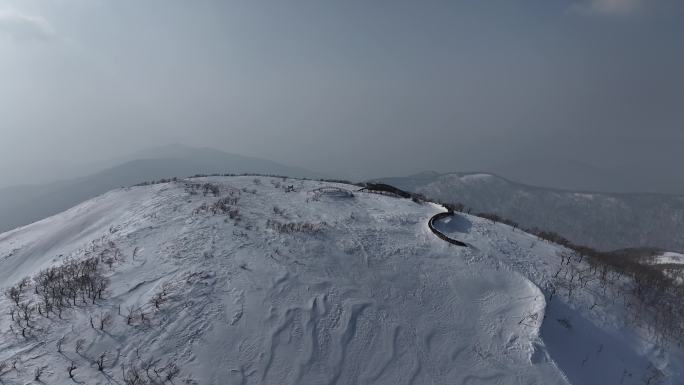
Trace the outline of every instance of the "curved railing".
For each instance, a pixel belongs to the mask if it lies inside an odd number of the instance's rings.
[[[430,229],[436,236],[445,241],[460,247],[468,247],[468,245],[461,241],[451,238],[443,233],[441,231],[434,227],[434,221],[449,217],[455,216],[454,211],[449,211],[445,212],[442,212],[435,215],[430,218],[428,225]]]
[[[414,199],[414,200],[419,202],[420,198],[418,195],[407,192],[393,186],[387,184],[377,183],[367,183],[366,186],[359,190],[362,192],[369,192],[383,194],[397,197]],[[468,245],[461,241],[451,238],[434,227],[434,221],[449,217],[455,216],[454,210],[446,206],[447,212],[439,213],[430,218],[428,225],[431,231],[439,238],[451,244],[461,247],[468,247]]]

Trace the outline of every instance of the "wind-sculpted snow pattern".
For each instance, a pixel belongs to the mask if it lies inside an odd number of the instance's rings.
[[[26,322],[9,310],[15,305],[9,296],[0,298],[0,381],[5,384],[25,384],[35,380],[50,384],[151,384],[155,383],[238,384],[563,384],[640,384],[649,369],[663,374],[650,383],[677,384],[669,352],[642,349],[630,340],[612,336],[616,343],[582,365],[593,368],[616,349],[628,349],[609,362],[619,374],[597,382],[585,381],[579,361],[592,340],[610,335],[611,316],[571,310],[574,304],[552,301],[553,318],[568,313],[577,337],[563,335],[564,327],[548,315],[543,276],[560,262],[562,249],[512,229],[463,216],[460,224],[441,223],[443,233],[458,232],[457,236],[475,247],[461,249],[441,240],[428,229],[427,220],[443,209],[435,205],[381,195],[364,193],[313,200],[310,191],[324,187],[350,188],[342,184],[263,177],[213,177],[115,190],[43,221],[0,235],[0,286],[4,291],[50,267],[61,266],[67,261],[98,257],[109,284],[101,298],[63,309],[61,317],[44,309]],[[40,308],[38,281],[25,281],[20,300]],[[629,377],[617,367],[632,364]],[[196,189],[206,182],[213,188]]]
[[[656,337],[657,333],[648,322],[635,323],[634,319],[647,318],[630,308],[630,290],[625,283],[618,280],[612,285],[601,285],[587,260],[576,254],[509,226],[484,219],[463,214],[457,214],[434,225],[443,232],[463,240],[472,247],[463,251],[466,257],[477,263],[509,267],[529,278],[536,285],[545,290],[547,306],[541,331],[541,337],[551,357],[564,372],[572,384],[684,384],[684,355],[677,341],[662,340]]]

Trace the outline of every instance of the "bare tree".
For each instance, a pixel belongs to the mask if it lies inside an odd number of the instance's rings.
[[[6,361],[0,361],[0,383],[2,383],[2,377],[12,369],[7,369],[11,367],[10,366]]]
[[[115,261],[114,257],[108,256],[110,257],[105,258],[104,262],[109,268],[111,270],[113,269],[113,265]]]
[[[64,336],[62,336],[57,342],[56,344],[58,353],[62,353],[62,349],[63,341],[64,343],[66,337]]]
[[[31,303],[27,302],[22,302],[19,306],[21,317],[25,323],[26,327],[30,328],[32,327],[31,325],[34,308]]]
[[[125,385],[147,385],[148,381],[143,377],[141,372],[139,368],[134,365],[130,365],[127,371],[122,365],[123,373],[123,380]]]
[[[16,286],[9,288],[6,292],[6,296],[13,301],[16,306],[19,306],[19,304],[21,300],[21,290]]]
[[[144,370],[148,380],[152,383],[156,382],[154,377],[152,376],[151,372],[154,372],[157,378],[159,377],[158,370],[156,367],[160,360],[151,357],[141,361],[140,366],[141,369]]]
[[[102,332],[103,331],[112,324],[113,320],[112,314],[108,312],[100,315],[99,328]]]
[[[108,352],[104,350],[95,362],[100,372],[104,370],[104,366]]]
[[[76,364],[72,361],[68,368],[67,368],[69,376],[69,377],[73,379],[74,375],[74,373],[73,372],[78,368],[74,365]]]
[[[127,306],[127,325],[131,325],[131,324],[135,317],[136,311],[136,307],[132,306]]]
[[[180,373],[180,370],[177,365],[173,362],[169,362],[164,369],[166,375],[165,376],[166,381],[173,383],[173,379],[177,377]]]
[[[166,291],[165,289],[154,295],[154,296],[151,301],[151,303],[156,307],[154,308],[159,309],[160,305],[166,300]]]
[[[43,375],[46,368],[45,366],[40,366],[42,367],[36,367],[34,371],[34,380],[36,381],[40,381],[42,375]]]
[[[81,352],[83,349],[86,342],[87,341],[83,338],[79,339],[78,339],[75,344],[75,351],[77,354],[81,354]]]

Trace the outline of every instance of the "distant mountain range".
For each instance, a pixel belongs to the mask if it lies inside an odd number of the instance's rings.
[[[464,204],[476,212],[493,213],[516,222],[526,228],[536,228],[555,232],[578,244],[590,246],[600,250],[610,250],[637,247],[653,247],[678,251],[684,250],[684,195],[646,194],[619,194],[582,192],[536,187],[514,182],[492,174],[482,173],[447,173],[425,172],[405,177],[384,178],[373,180],[390,184],[403,189],[423,194],[437,200]]]
[[[684,195],[646,194],[620,194],[585,192],[537,187],[516,182],[488,173],[447,173],[426,172],[405,177],[373,179],[407,190],[420,193],[437,200],[462,203],[476,212],[494,213],[517,222],[524,227],[556,232],[576,243],[604,250],[641,247],[653,247],[671,251],[684,251]],[[232,154],[209,148],[197,148],[177,144],[144,150],[109,162],[107,168],[91,175],[47,184],[18,186],[0,189],[0,233],[53,215],[112,189],[163,178],[184,177],[198,174],[229,173],[253,173],[283,175],[294,177],[323,178],[330,176],[300,168],[292,167],[268,160]]]
[[[130,156],[128,160],[122,159],[120,164],[88,176],[41,185],[30,185],[11,187],[0,189],[0,233],[21,226],[25,225],[63,211],[79,203],[115,188],[128,186],[147,181],[164,178],[191,176],[197,174],[228,173],[254,173],[283,175],[298,177],[320,178],[324,175],[300,168],[286,166],[269,160],[232,154],[209,148],[198,148],[179,145],[170,145],[139,152]]]
[[[647,164],[643,162],[636,162],[619,166],[601,165],[566,158],[560,155],[552,154],[518,154],[520,155],[502,163],[481,164],[479,169],[522,183],[534,186],[538,186],[575,191],[590,191],[612,193],[645,193],[684,194],[684,178],[675,165],[679,164],[675,154],[661,154],[654,163],[661,164],[661,168],[654,168],[652,164]]]

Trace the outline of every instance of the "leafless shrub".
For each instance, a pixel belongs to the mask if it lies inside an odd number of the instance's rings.
[[[174,363],[169,363],[166,367],[166,380],[173,383],[173,379],[177,377],[180,373],[180,368]]]
[[[148,380],[143,377],[142,372],[138,367],[134,365],[130,365],[126,371],[125,365],[123,368],[123,380],[125,385],[146,385],[149,383]]]
[[[62,353],[62,349],[63,343],[64,342],[66,337],[64,336],[63,336],[57,341],[56,345],[58,353]]]
[[[211,194],[214,196],[219,196],[220,192],[220,188],[218,185],[210,183],[206,183],[202,185],[203,196],[207,196],[205,195]]]
[[[68,375],[70,376],[68,377],[73,379],[74,375],[74,373],[73,372],[78,368],[74,365],[76,364],[72,361],[70,365],[67,367]]]
[[[161,291],[156,293],[153,297],[150,302],[153,304],[156,309],[159,309],[161,305],[162,304],[166,301],[167,293],[165,288]]]
[[[496,222],[505,224],[510,226],[514,228],[515,229],[519,228],[520,226],[517,222],[498,216],[500,215],[489,213],[477,213],[473,215],[486,219],[488,219],[492,222]]]
[[[142,307],[138,306],[127,306],[127,325],[132,325],[136,319],[139,319],[140,324],[145,324],[149,322],[149,318],[146,318],[146,314]]]
[[[219,199],[215,202],[211,204],[203,203],[198,207],[194,211],[195,214],[208,213],[215,215],[223,214],[227,214],[232,218],[230,219],[235,219],[239,217],[239,210],[236,206],[239,200],[239,195],[230,195]]]
[[[209,211],[209,205],[205,202],[202,203],[202,204],[193,210],[193,214],[199,214],[204,213]]]
[[[113,322],[113,317],[111,313],[107,312],[108,313],[101,313],[99,319],[99,328],[102,332],[103,331],[110,326]]]
[[[297,222],[283,223],[269,219],[266,224],[267,228],[272,229],[280,233],[286,233],[284,234],[294,233],[317,234],[322,232],[327,226],[326,222],[317,223]]]
[[[45,371],[47,367],[45,366],[39,366],[34,369],[34,380],[36,381],[40,381],[41,378]]]
[[[217,214],[224,214],[229,212],[231,208],[237,204],[239,200],[239,196],[228,196],[218,200],[213,204],[209,208],[212,213]]]
[[[83,338],[79,338],[75,343],[75,352],[80,355],[83,350],[83,349],[85,346],[86,340]]]
[[[141,361],[139,366],[144,372],[148,380],[152,383],[156,382],[156,377],[160,377],[156,374],[157,370],[156,366],[160,360],[150,357],[146,359]]]
[[[10,288],[6,290],[6,295],[10,300],[14,302],[15,306],[17,306],[18,307],[22,299],[22,292],[19,287],[19,285],[11,287]]]
[[[274,205],[273,207],[273,211],[276,215],[285,216],[285,210],[279,207]]]
[[[127,309],[127,325],[131,325],[136,316],[137,308],[134,306],[128,306]]]
[[[21,316],[20,320],[21,319],[24,322],[26,327],[30,328],[32,327],[32,323],[34,311],[35,308],[31,302],[23,302],[19,304],[19,312]]]
[[[10,365],[8,362],[4,361],[0,361],[0,383],[2,383],[2,377],[6,374],[10,372],[12,370]]]
[[[193,183],[187,182],[185,184],[185,191],[191,195],[197,195],[199,190],[201,189],[201,184],[197,183]]]
[[[143,360],[139,359],[138,363],[132,363],[127,366],[122,364],[123,378],[125,385],[136,385],[159,384],[169,383],[173,384],[175,379],[180,375],[181,371],[177,364],[173,361],[169,361],[164,365],[159,365],[160,360],[150,357]],[[182,381],[186,384],[197,384],[189,376],[188,379],[192,382]]]
[[[174,178],[164,178],[157,180],[147,181],[143,182],[133,185],[134,187],[139,186],[146,186],[158,184],[173,182],[177,182],[178,178],[176,177],[172,177]]]
[[[191,195],[198,195],[200,190],[204,196],[210,195],[216,196],[220,196],[220,187],[219,185],[207,182],[205,183],[199,183],[185,182],[185,191]],[[204,176],[202,175],[197,175],[197,177]]]
[[[95,363],[97,365],[98,371],[102,372],[104,369],[104,367],[108,353],[109,352],[105,351],[101,353],[96,360]]]

